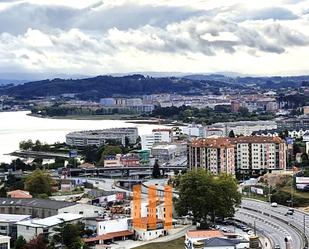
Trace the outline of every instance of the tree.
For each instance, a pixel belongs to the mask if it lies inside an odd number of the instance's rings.
[[[235,135],[233,130],[232,129],[229,133],[228,137],[233,138],[235,138]]]
[[[126,135],[125,137],[125,146],[126,148],[130,146],[130,140]]]
[[[161,176],[160,167],[158,161],[158,159],[157,160],[156,158],[155,163],[153,167],[152,176],[154,178],[159,178]]]
[[[38,196],[44,194],[49,196],[51,195],[52,181],[52,180],[49,174],[44,171],[40,170],[41,169],[37,169],[29,175],[27,176],[25,184],[26,189],[34,196]]]
[[[32,149],[34,145],[32,141],[33,140],[29,140],[25,141],[21,141],[19,144],[19,148],[22,150],[27,150]]]
[[[84,225],[81,223],[73,224],[62,222],[55,228],[54,229],[55,233],[53,236],[52,242],[55,244],[63,244],[66,248],[71,249],[79,249],[83,247],[83,243],[81,239],[81,236],[84,229]]]
[[[309,166],[309,161],[308,154],[307,153],[303,153],[301,156],[301,163],[303,167]]]
[[[15,244],[14,249],[24,249],[27,242],[26,241],[23,236],[19,235],[21,236],[18,236],[15,242]]]
[[[121,150],[120,146],[113,145],[109,145],[105,147],[101,155],[100,164],[103,164],[104,161],[107,156],[114,156],[118,154],[121,154],[122,152],[122,148]]]
[[[41,234],[36,237],[32,239],[27,243],[26,244],[24,247],[24,249],[47,249],[48,244],[48,240]]]
[[[5,197],[6,199],[7,195],[7,192],[5,187],[2,187],[0,190],[0,197]]]
[[[212,219],[219,217],[223,218],[233,216],[235,212],[235,206],[240,204],[241,196],[237,189],[237,185],[236,181],[232,176],[225,174],[221,174],[215,177],[215,176],[204,170],[193,170],[181,176],[178,188],[179,192],[179,197],[176,201],[175,206],[179,215],[186,215],[190,212],[192,212],[194,220],[206,224],[209,220],[209,216]]]

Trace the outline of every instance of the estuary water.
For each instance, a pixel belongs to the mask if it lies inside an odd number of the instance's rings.
[[[17,112],[0,112],[0,162],[10,162],[13,157],[3,155],[12,152],[18,149],[20,141],[30,139],[48,143],[58,142],[64,142],[66,134],[73,131],[84,130],[100,129],[120,127],[137,127],[140,135],[151,133],[152,129],[162,127],[162,125],[146,124],[140,124],[128,123],[123,120],[78,120],[60,119],[40,118],[27,115],[30,111],[21,111]]]

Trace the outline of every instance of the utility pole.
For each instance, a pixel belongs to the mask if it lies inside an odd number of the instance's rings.
[[[291,206],[293,209],[293,174],[292,176],[291,189]]]

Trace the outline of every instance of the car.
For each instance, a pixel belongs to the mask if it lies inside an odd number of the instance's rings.
[[[272,202],[274,203],[271,203],[271,207],[278,207],[278,204],[276,202]]]
[[[288,215],[293,215],[294,212],[290,210],[289,209],[285,215],[287,216]]]
[[[244,227],[242,230],[245,232],[249,232],[251,229],[247,227]]]
[[[294,213],[294,208],[290,208],[287,210]]]
[[[229,230],[225,227],[223,227],[222,226],[221,231],[227,233],[228,231]]]
[[[280,245],[276,244],[274,248],[275,249],[281,249]]]

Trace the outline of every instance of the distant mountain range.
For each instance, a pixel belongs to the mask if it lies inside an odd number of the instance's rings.
[[[266,89],[273,89],[289,87],[299,87],[305,82],[309,82],[309,76],[299,76],[283,77],[279,76],[269,77],[233,77],[220,74],[210,74],[208,75],[196,74],[174,77],[151,77],[138,74],[123,76],[100,76],[88,78],[81,78],[77,79],[69,78],[65,79],[61,78],[56,78],[52,80],[43,80],[24,83],[20,80],[18,85],[12,85],[0,88],[0,94],[5,94],[22,98],[28,98],[46,96],[55,96],[66,93],[75,93],[80,99],[92,99],[97,100],[103,97],[118,96],[134,96],[146,94],[161,93],[199,94],[207,92],[215,94],[219,92],[219,88],[223,87],[244,88],[254,85]]]

